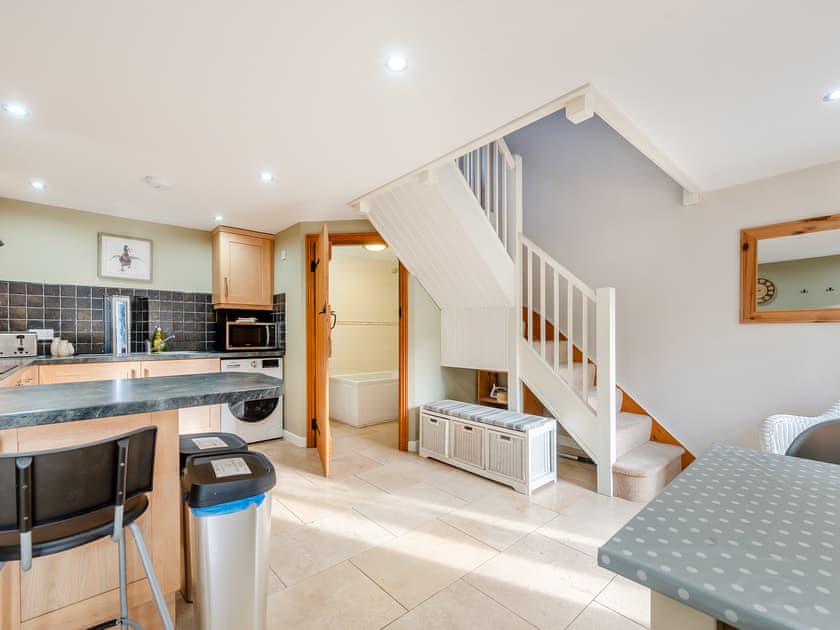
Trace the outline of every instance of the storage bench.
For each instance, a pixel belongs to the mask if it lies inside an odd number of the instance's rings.
[[[557,481],[556,453],[556,421],[553,419],[451,400],[442,400],[421,406],[418,455],[435,459],[513,487],[516,491],[526,494],[547,483]]]

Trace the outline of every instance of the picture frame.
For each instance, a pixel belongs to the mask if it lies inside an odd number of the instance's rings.
[[[153,240],[104,233],[100,232],[98,236],[98,274],[100,278],[127,280],[142,282],[151,282],[153,269]]]

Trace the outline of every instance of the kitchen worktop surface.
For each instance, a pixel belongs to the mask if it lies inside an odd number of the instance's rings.
[[[28,357],[0,357],[0,378],[12,374],[14,370],[31,365],[44,365],[111,362],[177,360],[213,358],[228,359],[278,357],[284,354],[278,350],[263,350],[259,351],[205,352],[178,351],[154,353],[102,354],[83,354],[66,357],[34,356]]]
[[[0,429],[7,429],[168,410],[224,403],[232,403],[276,397],[280,395],[283,381],[261,374],[229,372],[192,375],[28,386],[0,389]]]

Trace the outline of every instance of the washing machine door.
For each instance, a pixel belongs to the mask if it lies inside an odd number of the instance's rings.
[[[237,419],[244,422],[259,422],[270,416],[278,406],[279,398],[269,398],[256,400],[239,402],[227,405],[231,414]]]

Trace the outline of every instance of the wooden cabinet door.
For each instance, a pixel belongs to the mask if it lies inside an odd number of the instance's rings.
[[[36,366],[28,366],[18,370],[12,375],[0,381],[0,387],[15,387],[33,385],[39,384],[39,368]]]
[[[50,365],[40,366],[40,384],[68,383],[135,378],[140,377],[140,362],[104,362],[102,363],[87,363]]]
[[[141,365],[143,377],[173,376],[209,373],[216,373],[220,371],[220,361],[217,357],[212,359],[194,359],[143,361]],[[178,411],[179,425],[179,434],[185,434],[211,432],[220,430],[220,405],[210,405],[206,406],[185,408]]]
[[[273,282],[273,236],[228,228],[217,228],[213,236],[214,270],[214,279],[213,302],[218,307],[243,307],[268,310],[272,308]]]

